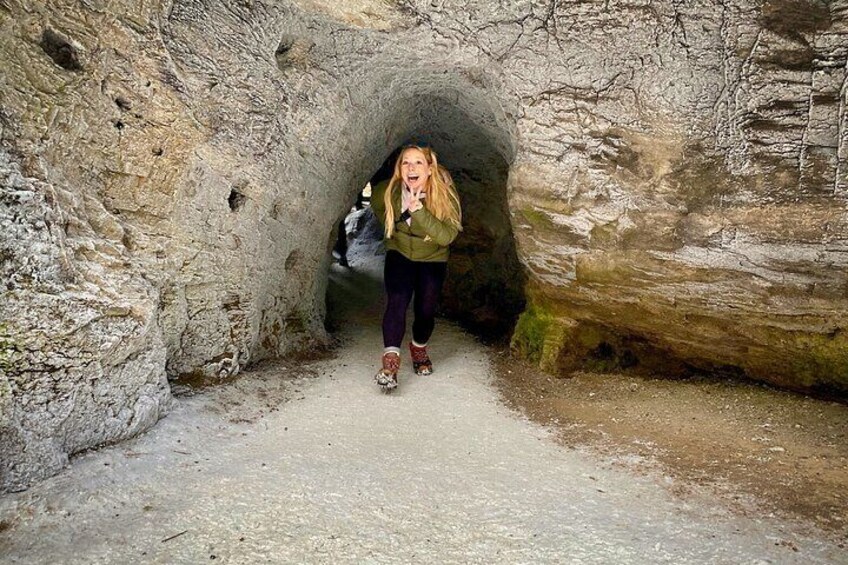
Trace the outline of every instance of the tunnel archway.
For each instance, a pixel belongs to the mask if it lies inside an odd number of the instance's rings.
[[[410,143],[432,147],[455,179],[463,210],[463,231],[452,245],[447,278],[439,305],[441,314],[458,322],[486,341],[504,340],[508,338],[524,305],[524,276],[515,246],[507,198],[510,144],[505,142],[509,132],[499,131],[493,137],[492,124],[497,121],[490,116],[480,116],[488,105],[458,94],[451,96],[418,96],[425,103],[399,101],[400,115],[406,119],[402,133],[395,133],[396,145],[387,139],[375,146],[383,151],[380,166],[372,168],[368,177],[353,182],[353,190],[340,203],[341,212],[332,227],[337,228],[366,181],[377,181],[391,174],[391,168],[400,147]],[[336,239],[336,230],[330,229],[328,239],[328,253]],[[398,122],[398,114],[387,113],[390,122]],[[372,229],[366,236],[375,237]],[[332,308],[332,301],[328,301],[328,308]]]
[[[394,150],[409,141],[428,142],[439,154],[442,161],[465,188],[460,187],[466,217],[478,219],[466,223],[466,241],[456,241],[454,281],[446,285],[443,313],[461,321],[485,337],[505,336],[523,302],[523,280],[513,240],[506,182],[517,152],[516,122],[520,100],[483,69],[451,66],[449,62],[435,64],[416,56],[414,65],[392,59],[373,67],[350,83],[342,83],[316,105],[308,120],[290,125],[296,151],[288,154],[278,183],[297,182],[297,189],[290,195],[273,203],[280,224],[298,224],[299,238],[282,240],[276,223],[262,224],[263,238],[276,242],[271,261],[279,275],[257,279],[254,294],[261,313],[250,362],[281,356],[319,344],[330,338],[325,326],[333,231],[351,207],[357,195]],[[460,294],[452,294],[451,288],[462,288]],[[295,286],[285,280],[294,276]],[[355,113],[341,109],[358,108]]]

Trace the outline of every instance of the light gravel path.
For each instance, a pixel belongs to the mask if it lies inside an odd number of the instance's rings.
[[[76,458],[68,470],[26,492],[0,497],[0,562],[5,563],[560,563],[846,563],[846,554],[834,545],[799,534],[797,525],[736,517],[705,497],[674,498],[664,478],[637,476],[554,442],[547,432],[505,408],[491,385],[486,349],[460,330],[440,321],[431,346],[437,373],[427,378],[412,377],[407,363],[399,390],[390,396],[379,393],[371,379],[380,344],[378,307],[371,307],[345,328],[337,358],[306,364],[314,374],[285,384],[290,401],[262,417],[238,423],[239,415],[257,414],[268,387],[268,369],[259,377],[248,372],[238,383],[179,400],[173,413],[143,437]],[[333,266],[331,284],[368,304],[378,295],[373,269],[347,273]],[[243,405],[234,400],[234,391],[244,391]]]

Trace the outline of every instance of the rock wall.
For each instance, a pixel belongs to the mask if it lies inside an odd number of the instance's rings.
[[[516,348],[553,371],[589,365],[721,369],[796,388],[848,391],[848,264],[846,62],[848,58],[848,2],[810,0],[515,2],[504,5],[479,1],[156,0],[0,0],[0,260],[4,283],[0,309],[0,489],[20,488],[59,469],[72,453],[139,433],[168,411],[168,378],[188,374],[233,376],[246,364],[324,340],[322,322],[329,233],[354,196],[393,149],[410,138],[429,139],[469,187],[463,197],[472,203],[467,231],[510,249],[513,232],[530,302],[512,340]],[[495,278],[463,265],[480,283],[464,292],[499,288]],[[486,296],[473,302],[486,317]]]
[[[523,259],[531,271],[532,308],[523,318],[513,344],[552,370],[569,370],[586,364],[611,368],[641,364],[647,368],[722,370],[798,389],[848,390],[846,251],[846,58],[848,43],[847,3],[794,1],[754,3],[673,3],[635,15],[635,24],[608,14],[584,16],[605,21],[584,39],[595,46],[603,39],[596,32],[630,26],[620,45],[613,40],[614,59],[594,82],[567,79],[530,98],[530,107],[553,129],[552,119],[563,119],[561,144],[539,144],[514,164],[511,178]],[[652,34],[658,47],[644,52]]]

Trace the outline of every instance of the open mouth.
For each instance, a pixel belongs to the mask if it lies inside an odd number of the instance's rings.
[[[408,176],[408,180],[410,183],[414,183],[417,182],[420,177],[418,176],[420,175],[410,175]]]

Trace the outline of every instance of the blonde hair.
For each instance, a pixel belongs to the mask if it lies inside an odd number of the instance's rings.
[[[414,149],[420,151],[424,154],[430,170],[430,174],[427,180],[426,197],[423,202],[428,211],[441,221],[448,221],[461,231],[461,204],[452,177],[445,167],[439,164],[436,153],[431,148],[409,145],[403,147],[395,163],[393,175],[384,194],[385,212],[385,232],[386,238],[391,238],[394,232],[395,216],[392,196],[395,189],[402,189],[403,182],[401,170],[403,157],[406,152]]]

